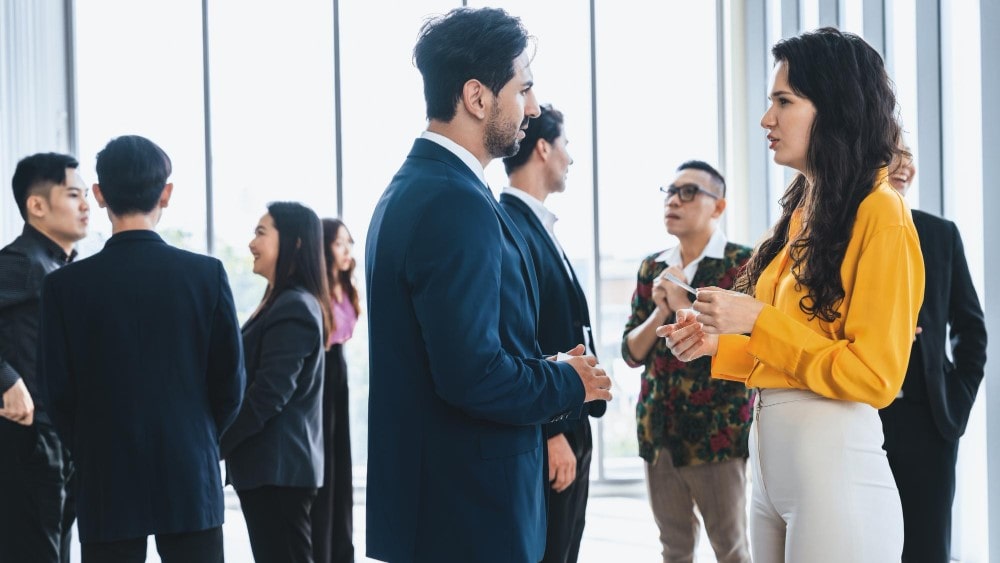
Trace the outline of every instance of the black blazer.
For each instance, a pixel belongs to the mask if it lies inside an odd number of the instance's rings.
[[[556,246],[538,218],[529,206],[518,197],[508,194],[500,194],[500,206],[507,212],[522,234],[530,251],[539,289],[539,315],[537,329],[537,340],[543,353],[553,355],[559,352],[565,352],[579,344],[583,344],[596,353],[596,346],[593,340],[589,310],[585,295],[572,268],[568,272],[564,262],[565,256]],[[569,433],[579,424],[576,420],[566,419],[544,425],[543,430],[547,438],[563,433]],[[601,417],[606,411],[607,405],[606,401],[594,401],[585,405],[590,416]]]
[[[984,374],[987,340],[984,317],[969,271],[959,231],[954,223],[918,210],[913,210],[913,220],[920,240],[926,274],[925,298],[918,316],[918,325],[922,328],[913,345],[911,358],[919,357],[924,368],[922,375],[926,382],[928,399],[935,423],[942,436],[950,440],[957,440],[964,432],[975,397]],[[954,364],[947,359],[944,346],[949,337]],[[906,377],[910,378],[917,363],[912,360]],[[950,334],[945,332],[950,325]]]
[[[269,307],[247,322],[243,329],[247,383],[243,406],[234,422],[222,436],[220,450],[226,461],[228,479],[237,490],[247,490],[266,485],[297,487],[320,487],[323,482],[323,442],[321,408],[324,366],[323,322],[320,305],[314,296],[300,288],[290,288],[278,295]]]
[[[245,379],[240,335],[232,294],[220,260],[170,247],[154,231],[140,230],[114,234],[100,253],[52,272],[43,281],[38,363],[39,381],[55,428],[71,451],[77,472],[76,505],[81,542],[108,542],[157,534],[191,532],[222,525],[224,505],[218,458],[218,435],[232,421],[240,405]]]

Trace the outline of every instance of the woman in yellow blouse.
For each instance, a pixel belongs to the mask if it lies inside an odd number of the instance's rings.
[[[882,563],[901,560],[903,528],[899,496],[882,447],[883,437],[877,410],[891,402],[902,386],[923,294],[924,271],[918,240],[907,205],[888,183],[886,167],[893,159],[900,130],[895,117],[896,100],[880,56],[858,36],[826,28],[778,42],[772,50],[775,62],[769,108],[761,120],[776,162],[799,171],[782,198],[782,217],[755,251],[734,290],[701,289],[692,311],[678,314],[677,322],[657,329],[677,357],[685,361],[706,355],[713,356],[712,375],[760,388],[750,440],[753,493],[750,529],[754,563],[780,563],[784,561]]]

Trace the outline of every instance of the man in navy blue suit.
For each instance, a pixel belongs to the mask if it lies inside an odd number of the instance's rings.
[[[536,340],[539,301],[531,256],[523,238],[486,186],[482,169],[493,159],[515,154],[529,118],[539,115],[529,68],[528,37],[519,20],[501,10],[460,8],[424,24],[413,55],[423,78],[429,125],[378,202],[368,234],[366,256],[370,342],[370,383],[367,518],[367,556],[391,562],[536,562],[544,555],[545,515],[541,423],[579,416],[585,402],[610,398],[610,380],[579,343],[572,358],[557,362],[544,358]]]
[[[573,160],[568,151],[562,113],[547,105],[541,107],[539,116],[531,120],[517,154],[503,160],[511,184],[501,192],[500,204],[517,226],[531,252],[540,295],[540,313],[538,323],[538,341],[543,352],[554,352],[571,348],[582,341],[588,353],[596,356],[587,301],[574,270],[555,235],[554,228],[557,217],[543,205],[549,194],[565,191],[567,173]],[[589,486],[590,465],[593,448],[589,417],[582,417],[554,422],[542,426],[548,446],[544,472],[551,485],[548,505],[546,550],[542,563],[573,563],[577,561],[584,528]],[[586,406],[584,414],[601,417],[606,409],[606,401],[594,401]]]
[[[123,136],[112,140],[97,156],[98,183],[92,187],[96,201],[109,212],[113,233],[100,253],[50,273],[42,286],[38,377],[55,428],[75,460],[77,516],[84,563],[145,561],[147,536],[154,533],[163,562],[216,563],[223,561],[222,531],[224,506],[217,438],[238,414],[245,381],[240,333],[230,288],[222,264],[216,259],[176,249],[166,244],[153,230],[172,195],[170,159],[158,146],[141,136]]]

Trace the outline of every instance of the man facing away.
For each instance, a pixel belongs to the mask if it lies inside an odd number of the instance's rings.
[[[914,209],[912,213],[926,267],[925,297],[918,316],[918,333],[915,338],[905,379],[899,395],[889,406],[879,412],[883,425],[886,453],[900,494],[904,521],[904,544],[902,562],[907,563],[945,563],[950,560],[951,520],[956,484],[956,468],[959,440],[965,430],[979,386],[983,378],[986,359],[987,337],[983,313],[969,270],[960,233],[954,222]],[[888,178],[892,186],[905,196],[917,171],[908,150]],[[951,361],[945,354],[947,340],[951,343]]]
[[[567,172],[573,161],[568,152],[562,113],[549,106],[542,106],[538,117],[530,120],[518,153],[503,160],[511,184],[502,191],[499,203],[517,226],[531,253],[539,290],[538,342],[544,353],[570,349],[582,341],[588,353],[595,356],[588,305],[576,275],[554,233],[557,217],[543,205],[549,194],[565,191]],[[589,472],[593,447],[589,417],[582,417],[544,424],[543,432],[548,444],[544,472],[550,484],[548,503],[545,563],[577,562],[584,526],[589,487]],[[585,407],[583,415],[602,416],[606,409],[606,401],[594,401]]]
[[[100,253],[51,273],[43,283],[38,374],[56,429],[73,456],[78,471],[76,493],[83,563],[145,561],[147,536],[153,533],[163,562],[222,562],[222,525],[224,508],[217,439],[238,412],[245,381],[239,328],[229,284],[221,263],[216,259],[176,249],[166,244],[153,230],[169,202],[174,185],[166,183],[171,171],[170,159],[157,145],[140,136],[122,136],[112,140],[97,156],[98,183],[92,187],[96,201],[108,211],[114,233]]]
[[[484,180],[483,169],[492,159],[515,154],[529,118],[538,116],[527,52],[528,36],[518,20],[502,10],[458,8],[423,25],[415,50],[415,62],[423,77],[429,125],[378,202],[368,234],[366,256],[370,342],[370,375],[367,556],[393,562],[536,562],[543,556],[545,537],[541,423],[579,415],[585,402],[610,398],[610,380],[580,345],[572,351],[577,355],[561,363],[544,359],[536,341],[539,298],[530,253],[517,228],[493,197]]]
[[[69,563],[72,523],[75,517],[70,487],[73,469],[66,450],[58,437],[39,394],[36,367],[40,296],[43,276],[73,261],[76,255],[74,244],[85,237],[89,219],[88,190],[77,171],[78,161],[72,156],[54,153],[40,153],[22,159],[17,165],[12,182],[14,199],[25,222],[21,235],[0,251],[0,405],[0,483],[0,561]]]
[[[646,257],[640,266],[630,316],[623,334],[622,356],[629,365],[644,368],[637,412],[637,431],[654,518],[659,528],[664,563],[689,563],[693,559],[699,528],[693,508],[697,505],[719,563],[750,563],[746,521],[746,464],[750,418],[749,391],[741,384],[711,378],[709,357],[685,363],[673,357],[662,338],[656,338],[655,328],[670,321],[678,310],[689,308],[695,296],[666,278],[668,272],[694,288],[714,286],[729,290],[752,249],[728,242],[717,224],[726,206],[724,177],[702,160],[681,163],[672,184],[664,189],[664,222],[667,232],[678,239],[678,246]]]

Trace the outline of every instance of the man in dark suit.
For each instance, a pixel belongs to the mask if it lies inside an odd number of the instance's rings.
[[[950,558],[951,518],[955,489],[956,467],[959,439],[964,432],[984,371],[987,341],[984,317],[970,274],[958,229],[955,223],[918,210],[912,210],[913,220],[919,237],[926,270],[925,298],[918,316],[918,326],[903,387],[896,400],[880,412],[885,436],[885,449],[901,498],[904,520],[903,562],[946,563]],[[916,171],[908,150],[901,162],[890,173],[889,182],[904,196]],[[945,354],[945,339],[950,339],[952,361]]]
[[[610,381],[593,356],[582,356],[583,346],[576,347],[574,357],[558,362],[544,359],[536,341],[539,298],[530,253],[517,228],[498,204],[484,182],[483,169],[492,159],[515,154],[529,118],[539,115],[529,68],[528,35],[518,20],[502,10],[458,8],[423,25],[415,50],[415,62],[423,77],[429,125],[377,204],[368,235],[366,254],[370,343],[369,451],[367,509],[367,556],[385,561],[444,563],[538,561],[544,553],[545,514],[540,423],[579,415],[586,401],[610,398]]]
[[[72,524],[75,514],[71,492],[72,464],[54,428],[39,394],[36,373],[36,363],[41,285],[45,275],[71,262],[76,256],[75,243],[86,235],[89,217],[88,190],[77,171],[78,161],[72,156],[54,153],[40,153],[22,159],[17,165],[12,182],[14,199],[25,222],[21,235],[0,251],[0,449],[0,554],[0,561],[69,562]]]
[[[539,288],[538,341],[543,352],[554,353],[584,343],[588,354],[595,355],[587,301],[576,275],[553,230],[557,217],[543,205],[549,194],[565,191],[568,170],[573,161],[568,152],[562,113],[548,105],[540,107],[540,115],[530,121],[518,153],[503,160],[511,184],[501,192],[500,204],[517,226],[530,251]],[[543,432],[548,444],[543,472],[552,487],[548,502],[545,563],[577,562],[584,527],[589,485],[589,472],[593,447],[589,417],[582,417],[544,424]],[[601,417],[606,409],[606,401],[595,401],[587,405],[584,414]]]
[[[218,437],[238,412],[245,379],[239,330],[229,283],[219,260],[172,248],[153,231],[171,196],[170,159],[156,144],[135,135],[113,139],[97,156],[98,183],[93,186],[94,197],[112,221],[113,234],[99,254],[59,269],[45,278],[42,290],[38,375],[56,430],[73,456],[77,472],[76,496],[83,563],[145,560],[147,536],[154,533],[163,562],[222,562],[223,495],[219,465]]]

